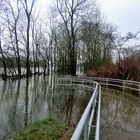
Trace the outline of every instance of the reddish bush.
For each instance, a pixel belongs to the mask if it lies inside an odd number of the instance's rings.
[[[96,69],[92,69],[88,71],[87,72],[87,76],[92,76],[107,77],[121,79],[132,80],[139,81],[140,79],[140,68],[139,63],[136,59],[135,61],[135,57],[131,56],[125,58],[115,65],[113,65],[105,67],[100,67],[99,69],[95,70]]]

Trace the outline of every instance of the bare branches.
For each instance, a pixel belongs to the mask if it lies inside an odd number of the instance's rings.
[[[30,30],[31,16],[32,11],[35,4],[37,0],[33,0],[29,1],[25,0],[24,1],[20,0],[23,6],[26,13],[27,21],[26,36],[26,40],[27,38],[26,43],[26,49],[27,53],[26,62],[26,77],[29,78],[31,74],[30,67]]]
[[[56,0],[56,8],[59,14],[58,16],[58,20],[62,22],[57,24],[59,24],[58,27],[63,31],[64,29],[64,33],[62,33],[62,36],[65,38],[62,40],[66,41],[65,44],[64,48],[63,46],[64,53],[62,56],[64,55],[64,59],[67,59],[66,62],[69,63],[70,74],[73,75],[75,75],[76,71],[77,55],[77,50],[78,42],[80,37],[79,36],[81,28],[81,23],[85,18],[86,17],[90,16],[85,14],[89,13],[86,11],[91,11],[95,8],[93,3],[95,2],[88,0]],[[65,56],[66,54],[67,56],[67,57]]]
[[[31,1],[24,0],[20,0],[20,1],[22,4],[25,11],[28,16],[30,16],[32,12],[34,6],[37,1],[38,0],[29,0]]]

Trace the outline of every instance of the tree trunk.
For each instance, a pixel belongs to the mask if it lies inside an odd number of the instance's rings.
[[[76,76],[76,61],[74,57],[72,57],[71,60],[71,64],[70,69],[71,69],[70,73],[72,76]]]
[[[45,60],[44,65],[44,77],[46,74],[47,62]]]
[[[27,17],[28,21],[27,30],[27,41],[26,48],[27,52],[26,63],[26,77],[29,78],[31,74],[30,67],[30,59],[29,61],[30,53],[30,48],[29,50],[30,44],[29,34],[30,28],[30,14],[28,14]]]
[[[7,75],[7,69],[5,59],[2,48],[1,43],[1,27],[0,30],[0,52],[2,57],[2,61],[4,70],[4,76],[6,79]]]
[[[21,68],[20,59],[19,48],[17,34],[17,28],[15,24],[15,36],[16,44],[17,56],[16,60],[18,69],[18,76],[20,79],[21,75]]]

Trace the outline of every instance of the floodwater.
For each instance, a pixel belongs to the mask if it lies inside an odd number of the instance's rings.
[[[0,80],[0,140],[7,140],[12,139],[13,136],[15,132],[19,129],[24,128],[31,124],[32,122],[36,120],[45,118],[48,116],[52,116],[59,119],[60,120],[74,126],[76,125],[86,106],[88,102],[92,92],[91,89],[85,88],[80,85],[74,86],[61,86],[57,85],[57,78],[53,76],[54,77],[49,77],[37,76],[29,79],[30,80],[24,79],[19,80],[21,81],[15,80],[17,81],[8,81],[10,80],[4,81]]]
[[[131,94],[121,92],[113,90],[108,89],[104,89],[103,91],[102,89],[102,94],[101,113],[101,140],[140,140],[140,98],[139,96],[135,96]]]
[[[55,76],[46,77],[40,76],[36,76],[29,79],[30,80],[24,79],[12,81],[10,80],[4,81],[0,80],[0,140],[10,140],[13,136],[17,130],[21,129],[26,127],[36,120],[45,118],[48,116],[52,116],[57,118],[62,121],[67,123],[75,127],[79,120],[91,96],[93,89],[77,84],[73,85],[59,85],[57,81],[57,77]],[[102,89],[101,114],[101,140],[140,140],[140,97],[117,91],[108,89]]]

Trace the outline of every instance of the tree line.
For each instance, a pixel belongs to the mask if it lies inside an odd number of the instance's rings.
[[[43,73],[44,75],[49,74],[56,72],[63,74],[69,74],[75,76],[76,74],[77,64],[83,64],[85,72],[92,68],[97,69],[103,66],[112,64],[112,50],[116,49],[118,45],[116,42],[119,38],[116,28],[111,24],[107,23],[105,19],[100,11],[100,9],[94,0],[54,0],[50,7],[48,16],[41,16],[38,11],[37,8],[39,4],[39,0],[0,0],[0,64],[3,68],[2,76],[5,78],[10,77],[14,77],[18,78],[25,77],[29,78],[32,74],[39,74]],[[130,34],[125,38],[126,40],[134,36]]]

